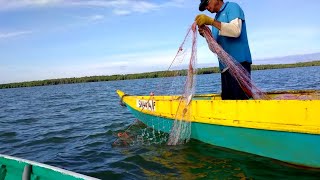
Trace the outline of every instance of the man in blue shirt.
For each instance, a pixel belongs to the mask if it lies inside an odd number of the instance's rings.
[[[249,75],[251,74],[251,66],[252,62],[250,50],[248,42],[244,13],[240,6],[236,3],[232,2],[223,2],[223,0],[200,0],[199,10],[202,11],[207,10],[212,13],[216,13],[215,18],[212,18],[204,14],[199,15],[194,19],[199,27],[206,25],[212,26],[212,34],[215,39],[220,46],[239,63],[248,71]],[[252,97],[246,94],[240,86],[238,82],[230,73],[227,66],[226,68],[219,60],[219,66],[221,71],[222,93],[222,99],[228,99],[239,100],[248,99]],[[202,32],[200,28],[199,32],[202,36]]]

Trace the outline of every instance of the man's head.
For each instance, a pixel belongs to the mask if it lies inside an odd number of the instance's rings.
[[[223,0],[200,0],[199,10],[202,11],[207,10],[212,13],[216,13],[219,12],[219,11],[223,4]]]

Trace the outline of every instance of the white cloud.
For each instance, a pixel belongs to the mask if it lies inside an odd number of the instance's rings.
[[[37,7],[53,5],[57,4],[62,2],[62,0],[0,0],[0,10],[9,10],[22,8],[31,7]]]
[[[87,18],[89,21],[95,21],[104,19],[106,17],[103,15],[98,14],[90,16]]]
[[[138,72],[143,71],[143,72],[152,71],[156,69],[159,70],[166,70],[169,66],[173,59],[176,52],[175,51],[177,50],[164,50],[166,51],[146,52],[135,53],[125,54],[120,54],[109,56],[104,58],[100,58],[106,63],[98,63],[84,66],[86,67],[86,68],[94,70],[92,71],[99,70],[103,70],[107,69],[111,70],[115,70],[119,71],[119,67],[120,68],[125,71],[122,73],[130,73],[134,71]],[[107,73],[112,75],[112,72]]]
[[[287,27],[285,28],[269,29],[257,30],[249,36],[250,45],[253,59],[267,58],[281,56],[285,56],[289,55],[298,54],[310,53],[319,51],[319,46],[315,43],[319,43],[313,39],[320,39],[320,37],[318,33],[318,29],[314,27],[303,27],[298,29],[296,28]]]
[[[116,15],[129,15],[131,12],[127,10],[124,10],[117,9],[113,10],[113,13]]]
[[[96,59],[84,60],[79,60],[79,62],[88,62],[88,63],[68,65],[55,66],[46,67],[40,64],[39,66],[7,67],[3,67],[2,70],[0,66],[0,83],[18,82],[35,80],[52,79],[58,78],[77,77],[103,75],[124,74],[137,73],[159,71],[168,70],[169,67],[178,49],[169,49],[164,51],[142,52],[138,53],[122,54],[116,54],[109,56]],[[181,63],[180,59],[176,60],[174,64],[170,69],[171,70],[178,67],[185,67],[189,59],[188,54]]]
[[[17,31],[13,32],[0,32],[0,39],[10,38],[18,36],[20,36],[32,33],[32,31]]]
[[[181,0],[173,0],[161,3],[154,3],[144,0],[107,0],[109,1],[101,0],[75,0],[71,1],[67,0],[0,0],[0,10],[11,10],[32,7],[39,7],[37,8],[49,6],[64,7],[71,7],[75,6],[84,7],[93,7],[108,8],[112,10],[116,15],[127,15],[133,13],[144,13],[148,12],[162,8],[176,6],[180,6],[185,1]]]
[[[93,63],[80,65],[77,67],[73,66],[68,67],[64,67],[66,72],[73,72],[73,74],[77,74],[78,76],[101,75],[123,74],[148,72],[168,70],[172,62],[173,63],[170,70],[185,68],[189,62],[190,58],[190,50],[173,61],[177,52],[178,48],[179,47],[160,51],[142,52],[126,54],[115,54],[111,56],[101,58],[97,60],[91,60],[91,62],[98,61],[103,63]],[[209,49],[206,44],[198,46],[198,54],[197,58],[198,64],[203,64],[208,63],[212,65],[217,65],[218,61],[216,55],[212,53]]]
[[[86,64],[81,64],[65,66],[65,65],[58,67],[24,67],[18,70],[14,69],[6,68],[0,71],[0,75],[5,79],[0,79],[0,83],[15,82],[46,79],[89,76],[102,75],[122,74],[137,73],[158,71],[163,70],[167,70],[173,60],[178,48],[179,47],[174,48],[161,51],[144,51],[135,53],[123,54],[116,54],[96,59],[84,60],[86,59],[79,60],[79,62],[89,62]],[[210,63],[208,64],[217,66],[218,61],[216,55],[210,51],[205,40],[199,36],[197,49],[198,53],[197,53],[198,64]],[[253,46],[261,48],[270,46],[270,48],[265,48],[259,53],[263,53],[267,50],[271,50],[276,51],[275,47],[280,47],[278,46],[271,46],[275,43],[278,43],[283,40],[275,41],[276,38],[274,33],[266,32],[265,40],[270,40],[266,42],[259,39],[259,43],[252,43]],[[176,62],[175,65],[184,65],[189,61],[189,55],[185,55],[184,62],[180,63],[180,61]],[[314,37],[313,30],[305,30],[304,31],[306,35],[311,33],[310,38]],[[301,41],[295,37],[290,35],[295,33],[294,31],[287,35],[295,41]],[[253,39],[257,38],[261,38],[261,33],[260,36],[253,36]],[[279,44],[289,49],[285,44]],[[304,49],[297,44],[297,47]],[[260,64],[256,60],[255,64]],[[309,36],[303,36],[304,39]],[[283,56],[283,53],[279,55]],[[292,54],[297,54],[297,52]]]

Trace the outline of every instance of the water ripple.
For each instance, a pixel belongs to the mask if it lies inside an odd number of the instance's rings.
[[[120,106],[116,90],[120,89],[129,94],[145,94],[156,89],[158,93],[165,92],[166,87],[172,87],[171,78],[159,78],[157,79],[146,79],[63,85],[25,88],[7,89],[0,90],[0,153],[19,157],[40,162],[103,179],[217,179],[272,179],[294,179],[298,178],[309,179],[320,176],[320,171],[291,167],[269,159],[216,147],[196,141],[192,141],[186,145],[173,147],[164,145],[140,147],[113,147],[112,143],[117,139],[116,134],[127,129],[136,120],[127,109]],[[258,71],[254,71],[252,75],[256,84],[264,90],[313,89],[320,89],[320,67],[310,67],[306,68],[300,68]],[[197,76],[197,93],[220,93],[220,74],[215,74]]]

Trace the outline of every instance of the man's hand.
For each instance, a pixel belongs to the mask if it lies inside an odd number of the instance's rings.
[[[199,14],[201,15],[197,15],[195,19],[196,22],[199,27],[205,25],[213,25],[213,22],[216,21],[212,18],[204,14]]]

